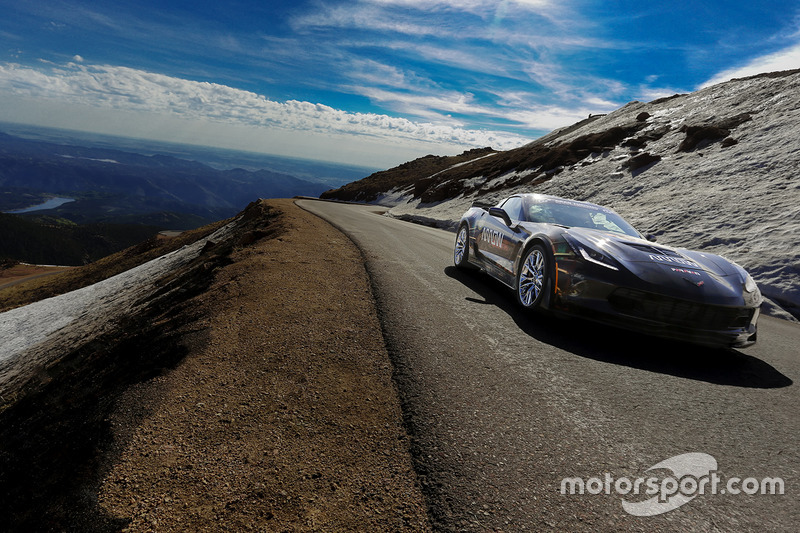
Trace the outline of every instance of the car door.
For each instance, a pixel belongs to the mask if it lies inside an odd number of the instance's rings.
[[[509,197],[500,207],[506,212],[511,222],[510,226],[500,217],[491,215],[487,212],[481,219],[476,237],[478,250],[483,255],[487,268],[493,276],[508,284],[513,284],[513,267],[520,242],[520,229],[518,225],[521,216],[522,202],[521,197]]]

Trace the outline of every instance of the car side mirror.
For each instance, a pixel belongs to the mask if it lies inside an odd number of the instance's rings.
[[[646,240],[650,241],[651,242],[656,242],[657,240],[656,236],[652,234],[646,234],[645,236]]]
[[[492,216],[500,218],[504,221],[506,225],[510,227],[513,224],[509,216],[504,209],[497,207],[490,207],[488,212]]]

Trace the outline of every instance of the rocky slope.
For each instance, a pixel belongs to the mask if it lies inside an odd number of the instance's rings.
[[[800,123],[796,120],[800,102],[800,71],[788,71],[735,80],[690,93],[645,103],[634,101],[606,116],[593,116],[570,127],[555,131],[519,149],[485,155],[434,173],[421,173],[386,186],[375,201],[391,207],[390,215],[452,228],[473,201],[495,202],[514,192],[538,192],[603,204],[615,209],[642,231],[656,235],[661,243],[719,253],[743,265],[753,274],[765,295],[796,315],[800,315],[800,183],[796,169],[800,168]],[[341,191],[328,191],[327,198],[360,198],[350,189],[347,196]],[[360,187],[367,191],[375,184],[363,179]],[[790,318],[775,307],[773,313]]]
[[[465,163],[473,162],[477,159],[497,153],[490,148],[468,150],[457,156],[439,156],[429,155],[403,164],[389,170],[377,172],[363,179],[323,193],[320,198],[359,202],[381,202],[386,191],[399,189],[414,186],[421,176],[435,176],[442,172]]]

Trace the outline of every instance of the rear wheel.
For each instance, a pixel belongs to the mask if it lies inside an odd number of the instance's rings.
[[[469,233],[467,224],[462,224],[459,229],[456,238],[454,250],[454,263],[457,268],[466,268],[468,264],[469,254]]]
[[[516,294],[518,303],[523,307],[527,309],[532,309],[539,306],[543,298],[548,276],[549,276],[546,253],[543,246],[536,244],[526,251],[517,274],[517,289]]]

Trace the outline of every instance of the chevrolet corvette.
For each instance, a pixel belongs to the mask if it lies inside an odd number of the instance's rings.
[[[454,264],[460,268],[478,268],[513,289],[517,301],[523,308],[547,310],[554,313],[579,317],[647,334],[711,346],[742,347],[753,344],[757,338],[757,322],[763,298],[754,280],[741,266],[718,255],[656,244],[654,237],[645,237],[613,210],[594,204],[538,194],[520,194],[508,197],[495,206],[474,204],[462,217],[457,230],[454,251]]]

